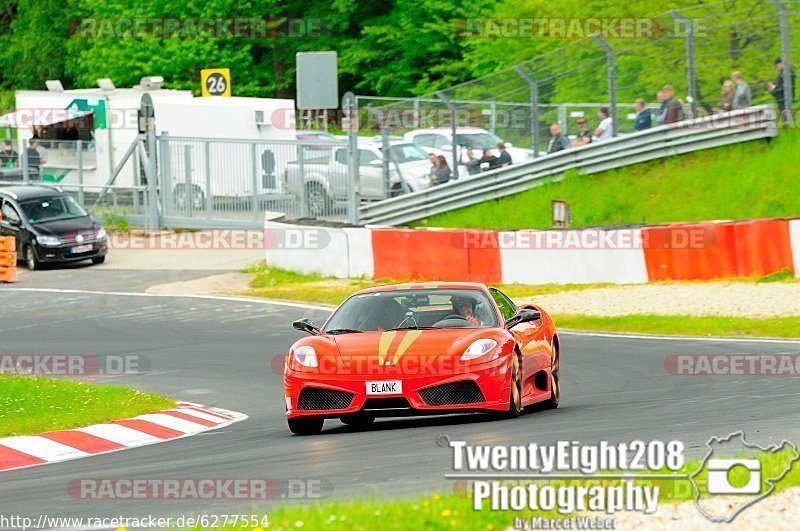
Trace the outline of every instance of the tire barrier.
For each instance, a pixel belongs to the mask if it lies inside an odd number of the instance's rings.
[[[15,237],[0,237],[0,282],[12,283],[16,281],[16,276],[17,254],[15,251]]]

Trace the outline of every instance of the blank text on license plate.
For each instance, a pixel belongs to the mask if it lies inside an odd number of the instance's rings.
[[[402,381],[366,381],[366,395],[391,395],[402,394]]]

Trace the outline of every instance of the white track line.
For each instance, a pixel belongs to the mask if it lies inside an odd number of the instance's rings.
[[[161,442],[163,439],[151,435],[146,433],[117,424],[98,424],[74,430],[89,434],[121,445],[127,447],[133,447]]]
[[[123,292],[38,288],[1,288],[0,293],[7,291],[77,294],[138,297],[179,298],[242,302],[325,311],[330,312],[334,307],[302,303],[298,303],[268,299],[241,297],[206,295],[178,294],[158,294],[131,292]],[[793,344],[800,344],[800,340],[765,338],[735,338],[699,336],[673,336],[579,331],[564,329],[560,333],[567,335],[621,339],[636,339],[666,341],[738,342],[751,343]]]

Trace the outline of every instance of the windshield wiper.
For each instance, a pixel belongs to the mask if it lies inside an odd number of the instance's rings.
[[[356,333],[363,333],[363,331],[361,330],[345,328],[336,328],[338,329],[334,329],[323,332],[326,334],[335,335],[339,334]]]
[[[412,325],[408,326],[403,326],[395,328],[391,328],[384,331],[412,330],[430,330],[439,329],[438,327],[428,326],[421,326]]]

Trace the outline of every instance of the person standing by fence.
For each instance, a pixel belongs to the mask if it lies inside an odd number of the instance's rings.
[[[751,106],[752,100],[752,93],[748,83],[744,81],[740,72],[736,71],[731,74],[731,80],[735,85],[732,108],[734,110],[743,109]]]
[[[784,65],[781,57],[775,59],[774,66],[778,72],[778,76],[774,82],[768,82],[767,86],[769,91],[775,99],[782,117],[786,108],[783,71]],[[790,70],[791,86],[790,88],[792,101],[794,100],[795,74],[794,70]]]
[[[650,110],[646,108],[646,104],[644,99],[640,98],[635,100],[636,116],[634,127],[635,131],[641,131],[650,128],[652,125],[652,120]]]

